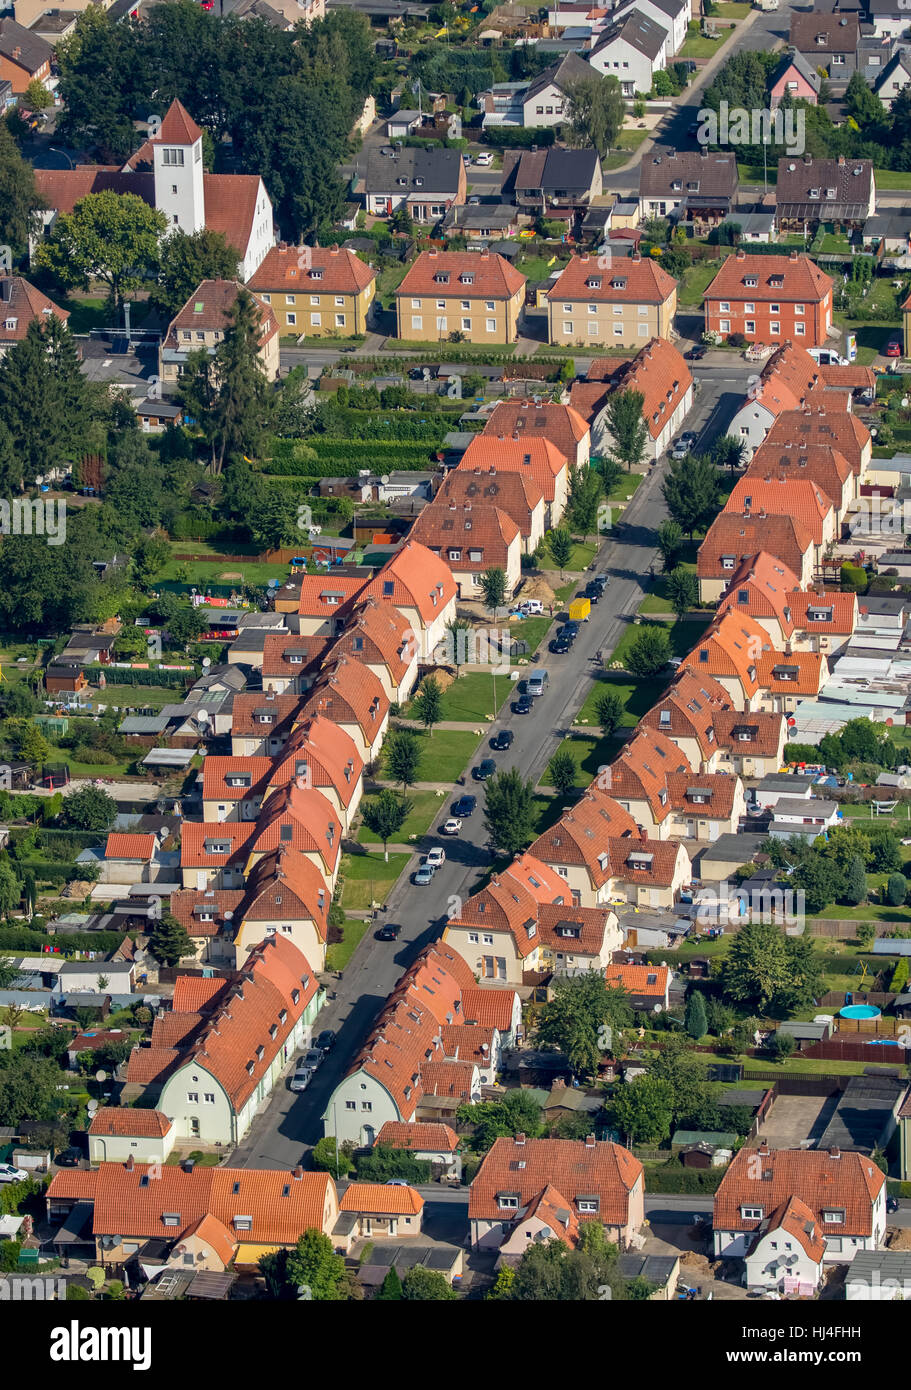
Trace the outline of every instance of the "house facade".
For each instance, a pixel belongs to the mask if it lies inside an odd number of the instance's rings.
[[[485,249],[478,253],[426,251],[422,253],[411,267],[396,292],[397,332],[400,339],[424,341],[445,341],[456,332],[472,343],[509,343],[517,340],[519,318],[524,302],[525,277],[498,254]]]

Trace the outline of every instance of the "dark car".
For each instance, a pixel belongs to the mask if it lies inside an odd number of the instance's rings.
[[[325,1053],[331,1051],[336,1039],[336,1032],[331,1029],[327,1029],[320,1032],[317,1038],[314,1045]]]
[[[401,929],[400,925],[393,923],[387,923],[377,932],[377,939],[384,941],[395,941],[399,936]]]
[[[481,781],[485,780],[495,774],[496,770],[496,764],[493,759],[487,758],[482,760],[480,764],[473,769],[472,775],[475,780]]]
[[[557,628],[557,637],[562,637],[571,642],[577,637],[580,629],[579,623],[573,620],[571,620]]]
[[[518,699],[513,706],[514,713],[518,715],[524,715],[530,713],[533,708],[533,700],[531,696],[527,694],[522,694]]]
[[[604,574],[599,574],[594,576],[590,582],[591,585],[597,587],[599,593],[603,594],[610,581],[608,575]]]
[[[83,1158],[83,1153],[77,1146],[72,1146],[63,1150],[55,1156],[54,1161],[57,1165],[67,1167],[77,1167]]]
[[[477,798],[471,795],[464,795],[457,799],[451,806],[451,811],[454,816],[464,819],[470,817],[476,808]]]
[[[504,751],[510,748],[514,740],[514,733],[510,730],[500,730],[490,741],[490,747],[497,751]]]
[[[697,361],[702,359],[706,354],[707,348],[702,345],[697,345],[687,351],[684,355],[685,360],[692,361]]]
[[[603,591],[600,586],[592,582],[586,585],[583,596],[589,599],[592,605],[596,605]]]
[[[889,1196],[886,1200],[886,1209],[888,1213],[896,1213],[899,1209],[899,1201],[894,1197]]]
[[[569,639],[561,637],[556,637],[549,642],[549,652],[553,654],[563,654],[568,653],[571,649],[572,644]]]

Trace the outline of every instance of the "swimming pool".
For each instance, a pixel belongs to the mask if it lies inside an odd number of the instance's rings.
[[[881,1017],[881,1009],[871,1005],[858,1004],[843,1007],[839,1012],[839,1016],[851,1019],[872,1019]]]

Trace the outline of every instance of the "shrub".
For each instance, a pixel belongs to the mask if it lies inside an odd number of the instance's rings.
[[[889,991],[893,993],[901,993],[904,989],[908,981],[909,975],[909,957],[902,956],[898,961],[892,974],[889,985]]]
[[[747,346],[748,341],[743,333],[735,332],[728,335],[728,343],[732,346],[738,348],[743,348]]]
[[[866,591],[868,584],[868,575],[863,568],[847,564],[843,564],[840,571],[840,580],[843,588],[858,593],[862,593]]]

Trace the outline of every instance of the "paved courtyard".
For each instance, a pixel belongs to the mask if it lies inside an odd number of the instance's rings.
[[[771,1149],[798,1148],[806,1140],[816,1142],[825,1129],[838,1101],[838,1095],[828,1097],[779,1095],[774,1101],[759,1132],[759,1138],[766,1140]]]

